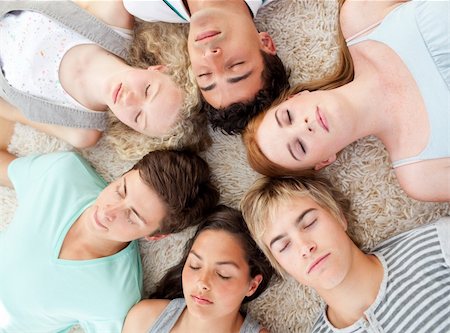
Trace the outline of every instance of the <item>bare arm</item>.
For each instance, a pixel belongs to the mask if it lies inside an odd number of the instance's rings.
[[[358,33],[373,24],[383,19],[393,8],[402,3],[408,0],[380,0],[376,1],[372,0],[346,0],[342,6],[340,13],[340,23],[343,34],[346,39]]]
[[[34,128],[40,131],[64,140],[76,148],[84,148],[92,146],[96,144],[102,135],[102,132],[94,129],[71,128],[57,125],[53,125],[35,122],[28,119],[16,108],[1,98],[0,99],[0,118],[1,118],[12,123],[19,122],[23,124]]]
[[[125,320],[124,327],[123,325],[122,333],[131,333],[148,332],[151,327],[152,327],[156,320],[166,307],[170,301],[166,300],[147,299],[142,301],[141,301],[131,308]]]
[[[90,0],[72,0],[79,6],[105,23],[109,25],[121,28],[128,29],[133,29],[134,25],[134,16],[128,13],[125,8],[122,0],[110,0],[106,1]]]
[[[7,151],[7,149],[14,131],[14,123],[5,119],[0,118],[0,186],[14,187],[13,186],[8,176],[7,171],[9,164],[17,157]],[[0,97],[0,109],[2,108],[2,104],[1,104],[3,100]]]

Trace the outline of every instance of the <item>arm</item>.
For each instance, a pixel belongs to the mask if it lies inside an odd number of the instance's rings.
[[[7,151],[8,146],[10,142],[14,129],[14,123],[0,117],[0,186],[14,187],[13,186],[8,176],[8,167],[13,160],[17,158],[17,157]],[[0,97],[0,110],[2,106],[1,103],[3,101]]]
[[[19,122],[23,124],[34,128],[40,131],[56,137],[65,141],[77,148],[84,148],[93,146],[97,143],[103,132],[93,129],[74,128],[41,123],[32,121],[27,118],[15,107],[0,97],[0,117],[5,121],[9,122],[13,125],[15,122]],[[6,123],[1,126],[7,126]],[[10,137],[9,135],[8,144]]]
[[[125,320],[123,328],[122,333],[129,333],[148,332],[164,309],[165,309],[169,302],[168,300],[149,299],[141,301],[131,308]]]
[[[387,0],[378,1],[368,0],[362,1],[360,0],[356,1],[346,0],[341,8],[339,18],[342,31],[345,39],[346,39],[356,34],[371,25],[381,20],[395,7],[401,3],[405,2],[405,0],[393,0],[385,1]]]
[[[106,24],[116,27],[127,29],[133,29],[135,20],[133,16],[126,11],[122,0],[96,1],[84,0],[73,0],[76,4],[88,12],[92,15],[95,16]]]

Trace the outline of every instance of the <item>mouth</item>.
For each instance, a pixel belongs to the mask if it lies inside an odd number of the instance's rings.
[[[205,31],[207,32],[203,32],[197,35],[195,39],[196,42],[208,40],[215,37],[216,36],[220,34],[220,31]]]
[[[113,92],[113,101],[115,105],[118,99],[119,93],[121,92],[122,84],[123,83],[120,83]]]
[[[200,305],[208,305],[213,304],[213,302],[206,298],[198,296],[192,295],[191,296],[195,303],[199,304]]]
[[[330,256],[330,253],[328,253],[325,255],[320,257],[314,261],[313,262],[309,267],[307,271],[307,274],[309,274],[321,264]]]
[[[93,215],[94,221],[97,226],[103,229],[108,230],[108,228],[99,221],[97,213],[98,211],[98,207],[97,207]]]
[[[320,107],[316,107],[316,119],[320,126],[327,132],[329,132],[329,129],[327,121],[325,117],[321,112],[319,108]]]

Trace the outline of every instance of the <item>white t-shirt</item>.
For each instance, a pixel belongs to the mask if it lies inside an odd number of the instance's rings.
[[[153,22],[157,21],[173,23],[186,23],[190,21],[190,17],[188,12],[184,5],[182,0],[122,0],[127,11],[134,16],[142,20],[149,22]],[[259,9],[263,6],[273,1],[274,0],[245,0],[254,17]]]

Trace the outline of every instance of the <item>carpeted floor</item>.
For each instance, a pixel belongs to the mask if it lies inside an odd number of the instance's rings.
[[[323,172],[352,199],[354,211],[360,222],[350,227],[350,233],[365,248],[369,248],[381,241],[400,232],[431,221],[441,216],[450,215],[450,205],[446,203],[437,204],[419,202],[406,197],[399,187],[384,148],[376,139],[370,137],[359,141],[344,150],[336,163]],[[329,73],[335,61],[336,47],[335,41],[336,13],[337,8],[335,1],[299,0],[278,0],[261,10],[256,20],[260,31],[268,31],[273,37],[278,49],[278,54],[292,71],[291,84]],[[249,305],[248,311],[273,332],[307,332],[315,317],[319,307],[319,300],[315,292],[289,281],[274,281],[269,289],[260,297]],[[236,207],[245,191],[257,176],[247,165],[244,148],[239,137],[231,137],[212,132],[213,144],[204,155],[213,170],[215,179],[220,187],[223,203]],[[185,241],[192,230],[152,243],[140,242],[144,268],[146,291],[150,291],[165,270],[178,260]],[[72,147],[54,139],[18,124],[10,150],[21,156],[36,152],[48,152],[56,150],[68,150]],[[96,147],[80,151],[107,180],[112,180],[130,167],[132,162],[120,160],[107,140],[103,139]],[[0,187],[0,229],[5,228],[13,216],[16,203],[14,191]]]

